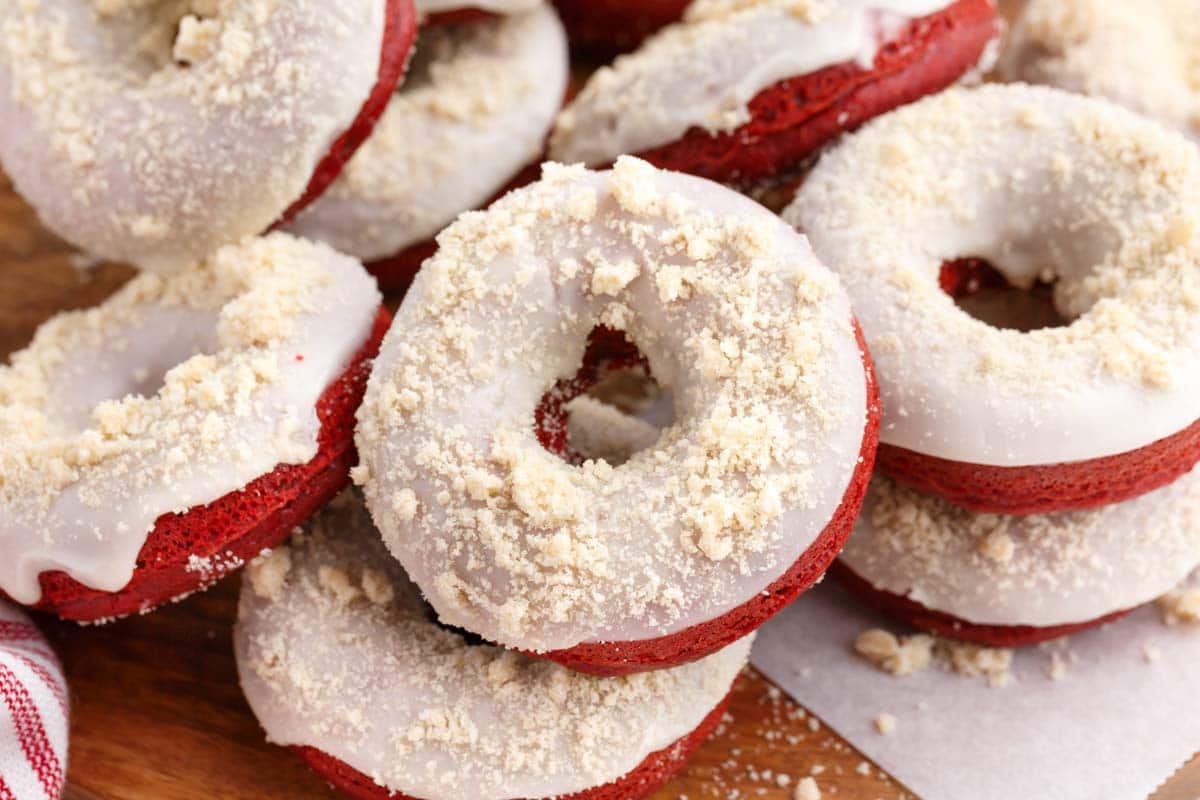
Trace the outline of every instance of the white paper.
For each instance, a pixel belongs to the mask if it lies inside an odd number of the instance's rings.
[[[897,677],[882,672],[852,652],[856,635],[875,626],[903,634],[905,626],[862,608],[830,580],[805,595],[761,629],[751,658],[756,667],[923,800],[1144,800],[1200,749],[1200,627],[1184,625],[1167,627],[1157,608],[1142,608],[1119,622],[1071,637],[1062,648],[1067,674],[1058,682],[1049,677],[1050,647],[1019,650],[1012,666],[1014,682],[1003,688],[989,688],[985,678],[965,678],[934,666],[916,675]],[[895,715],[898,724],[890,735],[879,734],[872,721],[880,712]],[[1147,661],[1147,647],[1158,653],[1157,661]]]

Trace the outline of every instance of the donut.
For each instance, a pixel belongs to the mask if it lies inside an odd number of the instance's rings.
[[[845,295],[802,238],[755,202],[709,181],[659,170],[626,156],[609,172],[546,164],[541,182],[509,194],[485,212],[467,213],[438,237],[439,251],[418,273],[376,362],[355,434],[362,463],[355,475],[385,542],[444,621],[502,645],[549,658],[579,671],[611,675],[672,666],[707,655],[752,631],[816,580],[833,559],[856,516],[874,456],[877,410],[870,366]],[[656,381],[673,392],[675,421],[654,445],[616,468],[602,459],[571,465],[542,440],[537,424],[542,398],[574,373],[597,328],[619,332],[640,349]]]
[[[325,247],[275,234],[222,248],[201,265],[166,278],[144,272],[95,309],[59,313],[39,329],[32,343],[0,371],[0,513],[0,594],[67,619],[98,621],[140,612],[206,587],[278,541],[345,486],[355,459],[352,435],[354,415],[366,386],[367,360],[375,354],[389,321],[374,283],[358,263]]]
[[[239,675],[246,698],[273,743],[291,747],[334,787],[359,800],[557,798],[572,800],[630,800],[650,794],[676,772],[719,723],[731,687],[746,661],[753,635],[699,661],[654,673],[618,678],[583,676],[554,663],[494,647],[437,622],[406,575],[382,544],[359,497],[347,491],[289,545],[252,564],[243,585],[234,640]]]
[[[561,115],[552,136],[550,154],[557,161],[602,166],[623,153],[636,154],[659,167],[686,172],[742,188],[758,188],[789,177],[830,140],[881,113],[946,87],[991,62],[999,25],[991,0],[851,0],[834,4],[785,0],[696,0],[680,24],[665,29],[635,52],[598,71]]]
[[[462,212],[485,205],[531,163],[540,161],[546,137],[568,88],[569,68],[565,35],[553,9],[545,4],[533,10],[468,24],[427,28],[421,33],[415,61],[405,86],[393,97],[373,136],[347,165],[338,181],[287,228],[291,233],[329,243],[338,250],[364,260],[386,290],[404,288],[431,251],[432,237]]]
[[[635,49],[654,32],[681,19],[691,0],[553,0],[565,24],[573,48],[587,56],[604,58]]]
[[[928,495],[922,495],[881,474],[873,479],[862,514],[833,572],[850,591],[884,612],[941,635],[992,646],[1016,647],[1053,639],[1108,622],[1169,592],[1200,564],[1200,470],[1194,470],[1172,484],[1138,498],[1090,510],[1014,516],[972,512]]]
[[[323,192],[369,133],[402,76],[416,30],[411,0],[190,0],[169,4],[129,0],[31,0],[2,4],[0,24],[0,163],[49,229],[93,255],[159,272],[175,271],[288,218]]]
[[[809,237],[816,254],[845,281],[878,367],[884,412],[879,468],[909,486],[974,510],[1011,514],[1078,510],[1126,500],[1165,485],[1190,470],[1200,456],[1200,426],[1195,398],[1200,390],[1200,221],[1195,199],[1200,188],[1200,154],[1184,137],[1108,102],[1041,87],[996,84],[972,90],[951,90],[878,119],[821,158],[784,216]],[[982,261],[1013,289],[1046,288],[1064,325],[1023,332],[983,322],[955,304],[957,259]]]
[[[1195,53],[1200,50],[1200,24],[1194,3],[1184,0],[1156,0],[1150,3],[1127,0],[1074,0],[1068,3],[1045,0],[1031,0],[1025,6],[1006,41],[997,71],[1004,80],[1043,84],[1111,100],[1189,134],[1194,139],[1200,138],[1200,82],[1195,81]]]

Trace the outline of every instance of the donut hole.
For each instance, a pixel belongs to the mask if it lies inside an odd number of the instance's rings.
[[[952,297],[959,308],[972,317],[997,329],[1025,332],[1066,326],[1071,323],[1056,307],[1054,293],[1055,280],[1038,278],[1027,288],[1015,286],[998,270],[986,260],[977,258],[964,258],[942,264],[939,281],[942,290]]]
[[[622,332],[598,326],[589,337],[581,365],[575,376],[558,382],[542,398],[535,412],[535,428],[541,445],[570,464],[579,465],[588,460],[604,460],[616,467],[623,464],[635,454],[655,445],[662,430],[674,423],[673,394],[656,383],[644,354]]]

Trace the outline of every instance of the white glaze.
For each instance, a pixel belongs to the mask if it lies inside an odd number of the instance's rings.
[[[286,566],[268,562],[252,565],[243,589],[234,640],[243,691],[272,743],[316,747],[394,791],[428,800],[505,800],[516,797],[558,797],[601,785],[627,774],[646,757],[692,732],[726,694],[748,656],[752,635],[701,661],[662,671],[619,678],[596,678],[491,646],[473,645],[429,620],[419,594],[381,544],[359,499],[347,494],[316,518],[313,529],[286,549]]]
[[[370,140],[355,154],[336,183],[288,228],[298,235],[327,242],[339,250],[368,261],[392,256],[409,246],[429,240],[461,212],[485,205],[524,167],[539,160],[548,131],[565,95],[569,73],[566,37],[554,11],[545,3],[535,10],[484,22],[427,29],[418,41],[416,59],[404,84],[386,110]]]
[[[365,342],[381,300],[374,283],[358,263],[325,247],[276,235],[219,250],[208,264],[165,279],[143,274],[95,310],[62,313],[42,327],[33,343],[0,371],[0,432],[9,444],[0,461],[0,590],[26,604],[39,600],[38,574],[59,569],[93,589],[116,592],[129,582],[138,554],[158,516],[214,501],[283,463],[304,463],[317,454],[317,399]],[[281,337],[262,341],[278,321]]]
[[[612,66],[599,70],[560,117],[551,145],[551,158],[567,163],[607,164],[622,153],[637,153],[679,140],[693,126],[716,132],[728,132],[749,121],[748,103],[762,90],[782,80],[808,74],[833,65],[854,61],[869,67],[879,48],[910,19],[926,16],[950,5],[950,0],[841,0],[830,4],[813,3],[809,18],[784,2],[763,2],[742,11],[712,19],[695,20],[695,6],[684,22],[666,28],[633,53],[618,58]]]
[[[1200,564],[1200,470],[1193,471],[1169,486],[1135,499],[1094,510],[1025,516],[979,515],[901,488],[880,475],[874,479],[861,516],[841,558],[846,565],[878,589],[907,597],[930,608],[979,625],[1027,625],[1045,627],[1086,622],[1151,601],[1171,590]],[[988,555],[988,536],[1006,536],[1013,549],[1008,559]],[[877,512],[884,493],[892,506],[886,514]],[[995,554],[1008,550],[993,543]],[[899,517],[906,523],[888,524]]]
[[[653,639],[712,619],[747,601],[768,586],[805,552],[833,516],[858,465],[866,408],[865,378],[845,296],[802,239],[754,202],[708,181],[652,169],[644,162],[624,157],[609,174],[550,165],[542,182],[510,194],[485,213],[465,215],[438,238],[441,248],[411,287],[377,362],[356,430],[368,502],[385,540],[444,620],[511,647],[545,651],[587,642]],[[533,434],[532,410],[557,378],[574,374],[594,324],[624,327],[647,356],[657,381],[674,392],[675,422],[658,443],[620,466],[572,467],[543,450]],[[594,291],[607,269],[633,263],[641,273],[613,291]]]
[[[1200,153],[1181,136],[1103,101],[1020,84],[948,91],[880,118],[825,155],[784,216],[809,236],[815,251],[846,282],[877,366],[884,414],[881,441],[925,454],[972,464],[1023,466],[1086,460],[1134,450],[1190,426],[1200,415],[1200,236]],[[963,257],[986,258],[1016,286],[1029,286],[1039,277],[1057,277],[1055,304],[1071,325],[1023,333],[991,327],[961,311],[937,283],[942,262]]]
[[[0,4],[0,160],[21,194],[30,201],[48,227],[90,253],[157,271],[172,271],[201,258],[220,246],[264,231],[300,196],[334,140],[352,124],[378,79],[385,18],[383,0],[182,0],[176,3],[110,2],[113,12],[102,17],[101,4],[79,0],[24,0]],[[175,35],[171,21],[190,20],[188,37]],[[185,54],[196,60],[185,66],[176,61]],[[185,15],[195,8],[216,16]],[[210,45],[197,30],[213,33]],[[142,39],[160,33],[163,40]]]

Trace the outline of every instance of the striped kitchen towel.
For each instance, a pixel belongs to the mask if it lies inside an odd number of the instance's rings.
[[[59,800],[64,786],[67,759],[69,700],[63,671],[49,645],[26,615],[0,600],[0,800]]]

